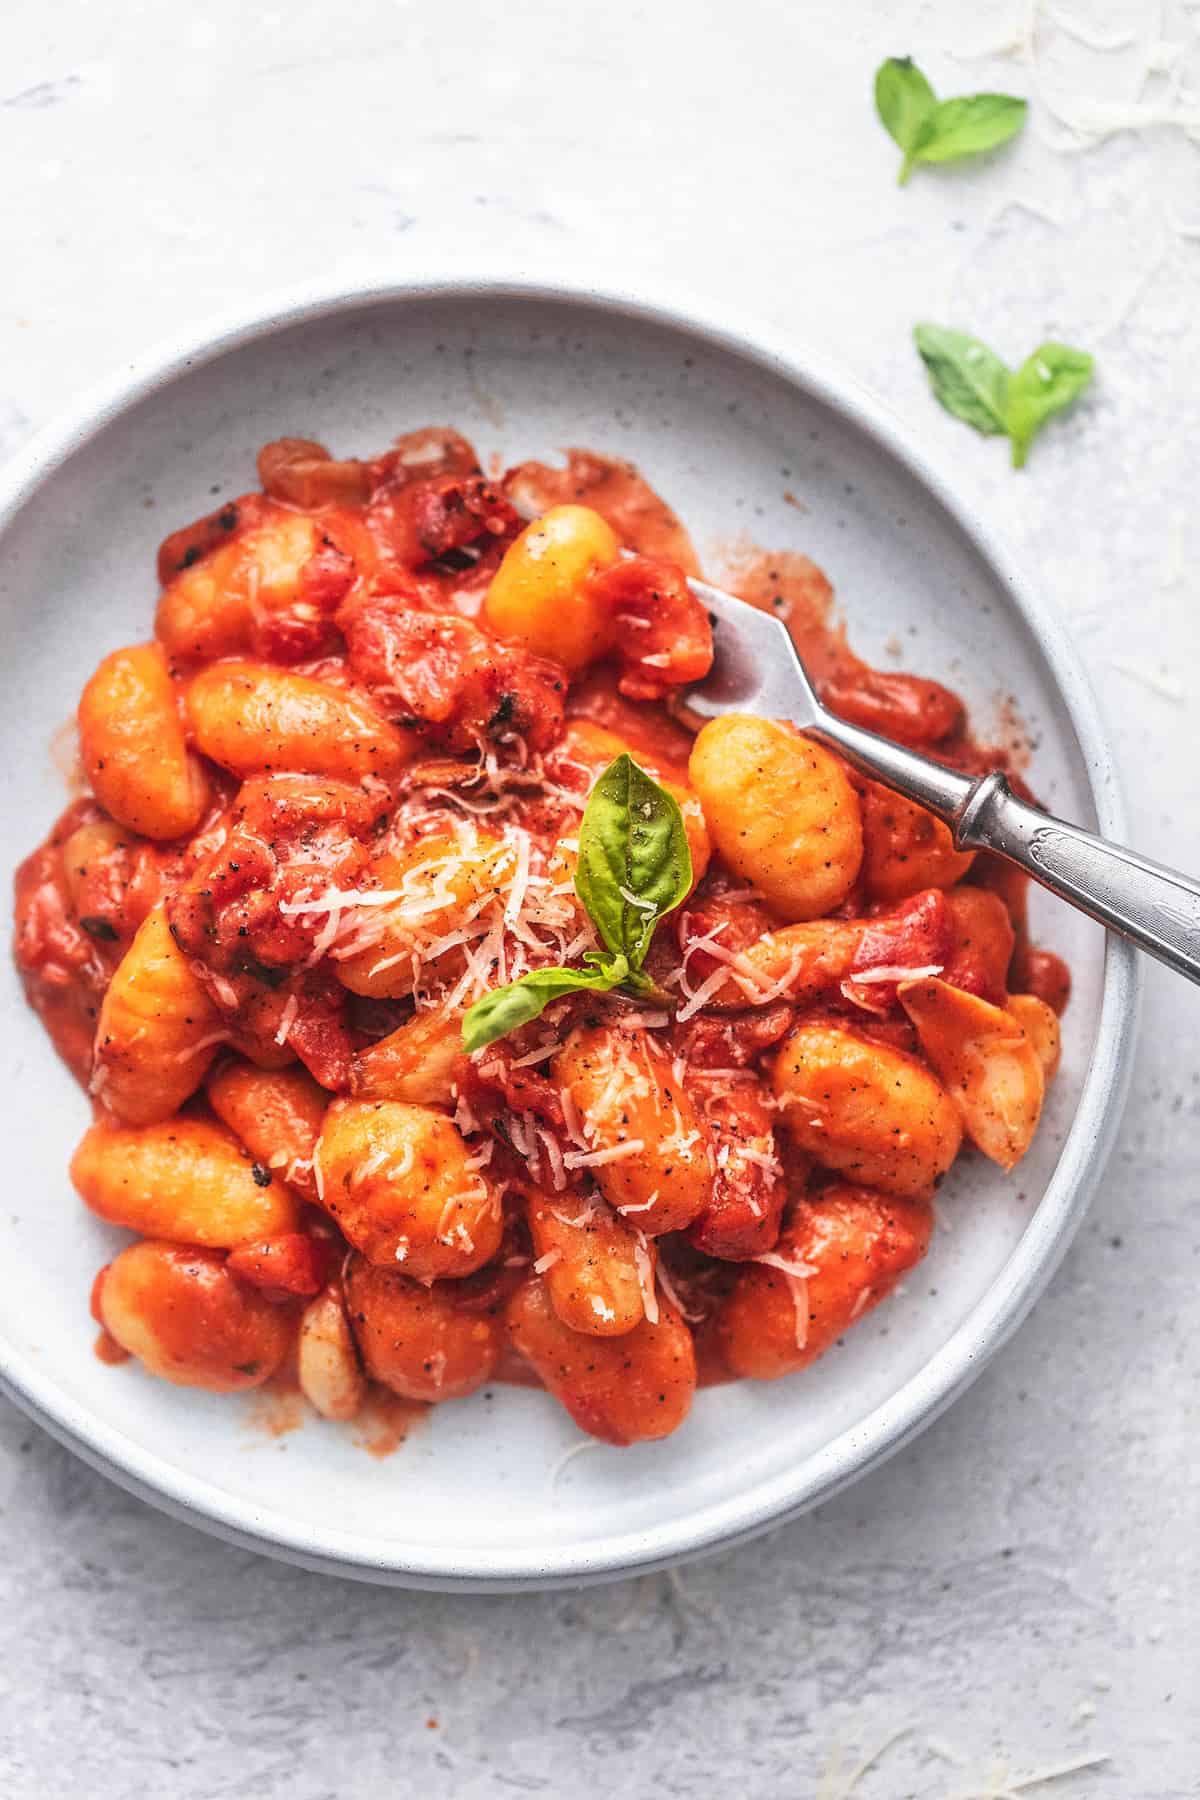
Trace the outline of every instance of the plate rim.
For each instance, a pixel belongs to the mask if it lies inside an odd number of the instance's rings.
[[[380,1544],[368,1533],[312,1528],[223,1492],[96,1419],[0,1332],[0,1390],[68,1449],[129,1492],[213,1536],[317,1571],[403,1587],[465,1592],[522,1591],[626,1578],[745,1542],[827,1500],[895,1454],[959,1397],[1018,1327],[1047,1286],[1083,1219],[1115,1137],[1131,1078],[1142,982],[1141,963],[1131,945],[1107,936],[1098,1026],[1077,1106],[1053,1173],[1021,1237],[992,1284],[932,1357],[886,1401],[805,1460],[805,1478],[779,1473],[730,1498],[652,1527],[553,1550],[421,1555]],[[457,270],[404,280],[375,275],[296,285],[222,313],[201,328],[173,336],[90,388],[76,404],[37,432],[0,467],[0,552],[9,523],[77,451],[122,414],[190,371],[281,330],[368,308],[418,302],[525,302],[579,306],[690,337],[777,377],[851,423],[930,493],[1003,587],[1009,603],[1036,640],[1080,746],[1101,833],[1121,840],[1125,818],[1112,751],[1090,683],[1057,615],[902,422],[880,399],[824,358],[746,315],[710,312],[654,283],[631,288]]]

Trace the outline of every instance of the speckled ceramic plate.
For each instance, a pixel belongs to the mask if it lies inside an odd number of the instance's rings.
[[[462,281],[299,295],[152,358],[28,447],[0,481],[0,584],[8,699],[1,716],[5,859],[14,866],[64,803],[49,747],[100,655],[150,633],[154,548],[167,530],[252,484],[255,447],[275,435],[306,434],[352,455],[424,422],[451,422],[508,462],[580,443],[633,459],[684,517],[715,577],[737,537],[807,551],[830,573],[859,650],[874,659],[898,636],[906,665],[961,689],[984,736],[1004,694],[1016,694],[1037,748],[1033,779],[1055,811],[1112,835],[1122,828],[1109,751],[1078,665],[1060,630],[991,539],[875,402],[792,347],[625,296]],[[931,1256],[894,1297],[809,1372],[772,1385],[734,1385],[700,1394],[688,1424],[666,1443],[563,1458],[581,1440],[566,1415],[537,1391],[497,1388],[440,1409],[387,1461],[366,1456],[349,1430],[314,1420],[279,1438],[264,1430],[254,1404],[175,1388],[95,1359],[86,1299],[94,1272],[123,1239],[82,1211],[65,1172],[89,1111],[5,969],[4,1095],[7,1179],[1,1226],[0,1364],[5,1391],[66,1444],[129,1489],[204,1529],[317,1568],[400,1585],[485,1589],[593,1580],[643,1570],[743,1539],[825,1498],[895,1450],[968,1386],[1043,1288],[1078,1225],[1116,1125],[1130,1061],[1137,983],[1133,952],[1048,900],[1038,907],[1038,934],[1068,956],[1076,976],[1063,1062],[1035,1148],[1012,1180],[965,1156],[947,1182]]]

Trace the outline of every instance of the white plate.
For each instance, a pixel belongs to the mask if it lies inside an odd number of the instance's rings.
[[[253,484],[256,446],[280,434],[315,436],[347,455],[381,449],[396,432],[429,422],[452,423],[507,462],[581,444],[634,459],[685,519],[714,575],[737,537],[808,552],[832,577],[858,649],[870,659],[899,637],[906,665],[963,691],[985,735],[1002,694],[1014,694],[1038,748],[1032,776],[1042,798],[1067,817],[1116,835],[1121,822],[1107,747],[1073,653],[996,547],[869,398],[806,359],[658,305],[508,283],[452,283],[300,296],[153,359],[25,451],[0,485],[0,580],[8,695],[0,729],[5,858],[15,865],[65,802],[48,747],[100,655],[151,633],[154,548],[167,531]],[[6,970],[5,1083],[7,1194],[1,1217],[0,1371],[6,1391],[57,1436],[123,1485],[207,1530],[320,1568],[403,1585],[484,1589],[605,1578],[732,1543],[825,1498],[907,1440],[967,1385],[1032,1304],[1076,1229],[1116,1125],[1130,1062],[1137,987],[1134,953],[1063,907],[1038,904],[1038,934],[1069,958],[1075,978],[1062,1066],[1036,1146],[1013,1180],[964,1156],[938,1201],[943,1223],[927,1260],[893,1298],[810,1371],[773,1385],[740,1384],[700,1394],[688,1424],[666,1443],[560,1459],[580,1439],[566,1415],[540,1393],[499,1387],[436,1411],[388,1461],[366,1456],[347,1430],[314,1420],[277,1441],[252,1422],[255,1404],[178,1389],[96,1361],[86,1299],[94,1272],[124,1237],[89,1217],[72,1193],[65,1169],[89,1112]]]

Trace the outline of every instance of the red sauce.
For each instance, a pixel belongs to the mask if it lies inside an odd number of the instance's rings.
[[[848,647],[845,624],[836,618],[834,591],[825,574],[805,555],[789,551],[744,551],[735,560],[728,580],[740,597],[783,618],[822,701],[842,718],[925,752],[948,765],[976,774],[999,768],[1024,798],[1034,798],[1020,774],[1029,754],[1011,697],[1006,698],[1004,713],[1008,743],[991,747],[972,738],[963,701],[943,684],[905,672],[874,670]],[[1009,979],[1012,990],[1034,993],[1061,1014],[1069,998],[1070,976],[1064,961],[1054,953],[1030,946],[1027,921],[1029,877],[1010,863],[980,855],[967,879],[992,888],[1002,896],[1017,933]]]
[[[406,1399],[378,1386],[372,1386],[365,1408],[355,1423],[354,1442],[376,1459],[385,1459],[396,1452],[414,1429],[424,1422],[430,1410],[427,1404]]]
[[[712,630],[684,577],[699,566],[685,526],[631,465],[574,448],[561,469],[533,462],[485,475],[471,446],[450,427],[409,433],[379,458],[338,459],[313,440],[278,440],[259,455],[262,486],[173,533],[161,545],[159,627],[189,738],[244,773],[238,752],[219,752],[199,731],[193,675],[228,655],[321,683],[346,717],[349,748],[384,747],[385,759],[334,777],[254,762],[246,780],[207,764],[212,805],[187,842],[152,843],[121,827],[91,798],[76,799],[16,874],[17,959],[30,1001],[79,1080],[95,1075],[101,1117],[108,1038],[94,1071],[93,1041],[103,996],[144,920],[161,906],[173,942],[212,1015],[221,1057],[301,1075],[300,1091],[389,1098],[404,1056],[394,1043],[428,1003],[405,986],[353,989],[336,953],[362,954],[322,898],[349,894],[353,914],[388,854],[394,881],[457,828],[526,832],[531,867],[544,870],[575,832],[589,783],[622,745],[669,786],[686,786],[692,739],[662,701],[708,669]],[[830,1176],[794,1145],[776,1166],[768,1058],[805,1019],[916,1058],[922,1045],[899,1000],[897,970],[942,969],[947,982],[996,1005],[1020,990],[1063,1009],[1071,981],[1060,957],[1029,942],[1026,877],[990,857],[962,858],[932,817],[855,775],[864,829],[894,866],[874,867],[869,841],[861,872],[828,919],[836,973],[710,1006],[660,1031],[653,1057],[685,1094],[711,1158],[708,1205],[683,1229],[657,1237],[643,1334],[661,1294],[661,1381],[621,1361],[620,1338],[570,1333],[541,1299],[528,1311],[524,1357],[499,1335],[531,1288],[530,1184],[586,1211],[597,1191],[589,1169],[576,1173],[567,1093],[531,1026],[456,1067],[453,1087],[403,1101],[455,1112],[489,1182],[505,1184],[502,1246],[480,1269],[419,1289],[397,1262],[388,1278],[398,1318],[425,1317],[403,1346],[439,1389],[438,1309],[452,1316],[460,1362],[485,1382],[544,1385],[610,1442],[654,1434],[653,1407],[700,1386],[732,1379],[724,1319],[737,1282],[804,1217],[817,1220]],[[276,1235],[224,1249],[141,1245],[143,1256],[162,1260],[165,1281],[143,1319],[178,1379],[231,1388],[257,1382],[251,1422],[277,1438],[303,1422],[297,1343],[305,1303],[337,1301],[352,1232],[342,1197],[289,1219]],[[961,699],[937,680],[868,666],[850,649],[826,576],[799,552],[752,552],[743,555],[731,583],[748,600],[784,617],[823,700],[839,715],[966,770],[1004,769],[1019,788],[1026,747],[1011,708],[1001,748],[973,740]],[[608,631],[609,653],[572,678],[564,662],[496,635],[483,599],[528,515],[568,502],[599,511],[633,556],[594,565],[577,590]],[[683,907],[656,935],[646,973],[686,995],[762,945],[780,921],[715,855]],[[429,1407],[372,1385],[354,1439],[376,1457],[391,1455]],[[552,1016],[560,1048],[573,1024],[603,1019],[634,1032],[641,1000],[580,996]],[[888,1206],[879,1193],[841,1186],[846,1231]],[[261,543],[301,545],[290,572],[244,561]],[[282,1157],[254,1180],[290,1179],[317,1194],[316,1162],[287,1177]],[[128,1353],[102,1328],[95,1354],[116,1364]],[[763,1363],[793,1364],[802,1347],[785,1339]],[[859,1314],[844,1278],[838,1300],[849,1323]],[[643,1378],[649,1424],[629,1411]],[[91,1305],[101,1326],[102,1270]]]
[[[250,1427],[276,1440],[298,1430],[308,1417],[309,1409],[303,1397],[288,1378],[277,1376],[254,1391],[248,1403],[245,1418]]]

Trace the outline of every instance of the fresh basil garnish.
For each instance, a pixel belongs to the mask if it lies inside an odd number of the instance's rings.
[[[469,1009],[463,1018],[462,1037],[464,1048],[469,1052],[475,1051],[533,1021],[554,1001],[570,993],[585,990],[607,992],[626,980],[630,972],[627,958],[593,951],[587,959],[589,966],[582,968],[549,967],[531,971],[509,984],[486,994]]]
[[[465,1014],[461,1033],[465,1050],[473,1052],[539,1017],[549,1003],[581,989],[605,993],[619,986],[641,996],[663,997],[641,969],[658,922],[686,897],[692,882],[692,862],[681,811],[673,796],[650,777],[626,752],[606,769],[593,786],[580,826],[575,888],[606,949],[586,953],[583,968],[538,968],[483,996]]]
[[[1007,429],[1012,442],[1012,462],[1014,467],[1024,466],[1030,444],[1043,423],[1070,405],[1088,386],[1094,372],[1094,360],[1090,355],[1055,341],[1047,341],[1032,353],[1011,378],[1008,389]]]
[[[936,94],[927,79],[909,57],[887,59],[880,65],[875,78],[875,100],[877,113],[885,128],[905,154],[899,178],[901,184],[906,182],[911,171],[914,151],[924,126],[938,105]]]
[[[926,367],[935,397],[946,410],[984,435],[1006,435],[1011,439],[1013,467],[1023,467],[1033,438],[1047,420],[1071,404],[1086,389],[1095,369],[1091,355],[1050,340],[1034,351],[1014,374],[987,345],[967,334],[926,323],[914,329],[916,347]]]
[[[681,811],[672,794],[650,778],[627,753],[618,756],[593,786],[581,824],[575,889],[609,951],[623,953],[634,970],[640,968],[659,920],[686,896],[692,881],[691,856]]]
[[[979,340],[967,334],[930,324],[920,324],[913,330],[916,347],[927,368],[935,396],[944,408],[985,435],[1006,435],[1009,371],[1001,359]]]
[[[984,93],[939,101],[930,83],[909,57],[887,59],[878,69],[875,80],[875,101],[879,118],[904,154],[898,180],[903,186],[917,163],[947,163],[992,149],[1016,136],[1025,122],[1027,103],[1016,97],[995,93]]]

